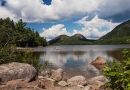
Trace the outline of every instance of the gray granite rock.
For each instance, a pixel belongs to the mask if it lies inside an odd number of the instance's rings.
[[[32,66],[28,64],[23,63],[11,62],[13,63],[5,64],[0,65],[0,81],[1,83],[5,83],[11,80],[20,79],[22,79],[28,82],[34,78],[37,74],[37,73],[36,69]]]
[[[72,86],[83,85],[87,84],[86,78],[82,76],[75,76],[67,80],[68,84]]]

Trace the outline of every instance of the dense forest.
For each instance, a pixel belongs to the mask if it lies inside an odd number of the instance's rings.
[[[128,21],[127,21],[121,24],[116,27],[110,32],[103,36],[98,40],[94,43],[101,44],[130,44],[130,20]]]
[[[31,47],[42,46],[46,46],[47,44],[47,42],[45,38],[39,36],[39,34],[36,30],[36,32],[32,29],[28,27],[26,27],[26,24],[28,23],[23,22],[21,18],[18,22],[15,22],[9,18],[5,18],[7,19],[0,19],[0,64],[12,62],[22,62],[31,64],[35,66],[39,65],[38,64],[38,62],[37,57],[34,56],[32,51],[20,52],[16,50],[16,47]]]
[[[26,24],[28,23],[23,22],[21,18],[18,22],[14,22],[13,20],[10,20],[10,18],[5,18],[7,19],[0,19],[0,37],[1,35],[0,39],[1,47],[4,47],[6,45],[11,44],[15,45],[19,47],[31,47],[42,46],[46,46],[47,44],[47,42],[45,38],[39,36],[39,34],[36,30],[36,32],[32,29],[28,27],[26,27]]]

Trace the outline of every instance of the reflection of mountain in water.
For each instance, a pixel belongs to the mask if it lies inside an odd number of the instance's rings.
[[[79,46],[74,45],[72,45],[67,46],[59,46],[57,47],[61,49],[57,50],[56,49],[57,46],[50,46],[42,48],[35,49],[36,51],[45,52],[43,55],[41,53],[40,58],[43,61],[47,60],[48,61],[51,63],[51,68],[58,68],[60,67],[67,71],[69,74],[69,76],[79,75],[83,75],[87,77],[86,78],[101,74],[101,71],[99,70],[95,67],[89,64],[93,61],[93,60],[99,56],[100,56],[106,60],[110,60],[117,59],[121,60],[122,55],[121,53],[124,48],[130,48],[130,46],[128,45],[77,45]]]
[[[89,77],[89,76],[93,76],[101,74],[101,72],[96,68],[92,65],[89,64],[98,56],[104,56],[102,57],[107,58],[106,54],[96,51],[84,52],[86,51],[81,52],[83,51],[69,51],[71,52],[67,51],[55,51],[51,52],[49,51],[47,52],[46,53],[46,54],[40,56],[40,57],[44,62],[45,60],[49,61],[52,65],[51,69],[52,68],[62,68],[68,72],[69,73],[71,73],[71,75],[69,75],[70,77],[76,75],[83,75]]]
[[[106,53],[107,55],[113,57],[115,58],[113,59],[119,60],[123,60],[123,53],[120,51],[123,51],[123,49],[116,49],[118,50],[108,51]]]

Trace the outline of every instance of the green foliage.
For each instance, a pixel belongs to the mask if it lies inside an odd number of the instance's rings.
[[[11,45],[11,44],[21,47],[31,47],[42,46],[46,46],[47,44],[47,42],[45,38],[41,37],[40,36],[38,32],[36,31],[35,33],[34,30],[28,27],[26,27],[26,24],[28,23],[23,22],[21,18],[18,22],[15,23],[12,19],[11,21],[10,18],[5,18],[7,19],[0,19],[0,37],[1,35],[0,39],[1,47],[4,47],[6,45]]]
[[[40,36],[38,32],[34,32],[34,30],[27,27],[26,26],[27,23],[23,22],[21,18],[18,22],[15,23],[12,19],[11,21],[10,18],[5,18],[7,19],[0,19],[0,64],[3,64],[12,62],[16,62],[27,63],[32,65],[36,68],[38,69],[39,67],[39,62],[38,58],[34,55],[33,51],[29,50],[28,50],[24,52],[23,52],[16,50],[16,47],[20,46],[21,47],[31,47],[42,46],[46,46],[47,44],[47,42],[45,38],[41,37]]]
[[[49,64],[49,62],[47,61],[44,62],[42,63],[41,61],[39,64],[38,69],[37,69],[40,74],[44,69],[44,73],[45,72],[47,67]]]
[[[110,80],[111,81],[107,83],[106,86],[108,86],[112,88],[114,90],[130,90],[130,50],[124,50],[123,53],[125,57],[124,56],[125,60],[123,62],[119,61],[116,61],[116,60],[112,62],[108,62],[108,66],[103,69],[103,74],[109,78]]]
[[[130,44],[130,20],[128,21],[127,21],[121,24],[116,27],[110,32],[103,36],[98,40],[95,42],[93,43],[96,44]]]

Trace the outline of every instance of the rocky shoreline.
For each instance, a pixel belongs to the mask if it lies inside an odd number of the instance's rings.
[[[109,81],[108,80],[105,76],[102,75],[98,76],[88,79],[87,79],[83,76],[75,76],[71,78],[68,78],[66,72],[62,69],[60,68],[56,70],[48,70],[41,72],[38,76],[36,69],[30,65],[28,64],[14,62],[9,64],[0,65],[0,90],[109,90],[104,88],[106,87],[102,86]]]

